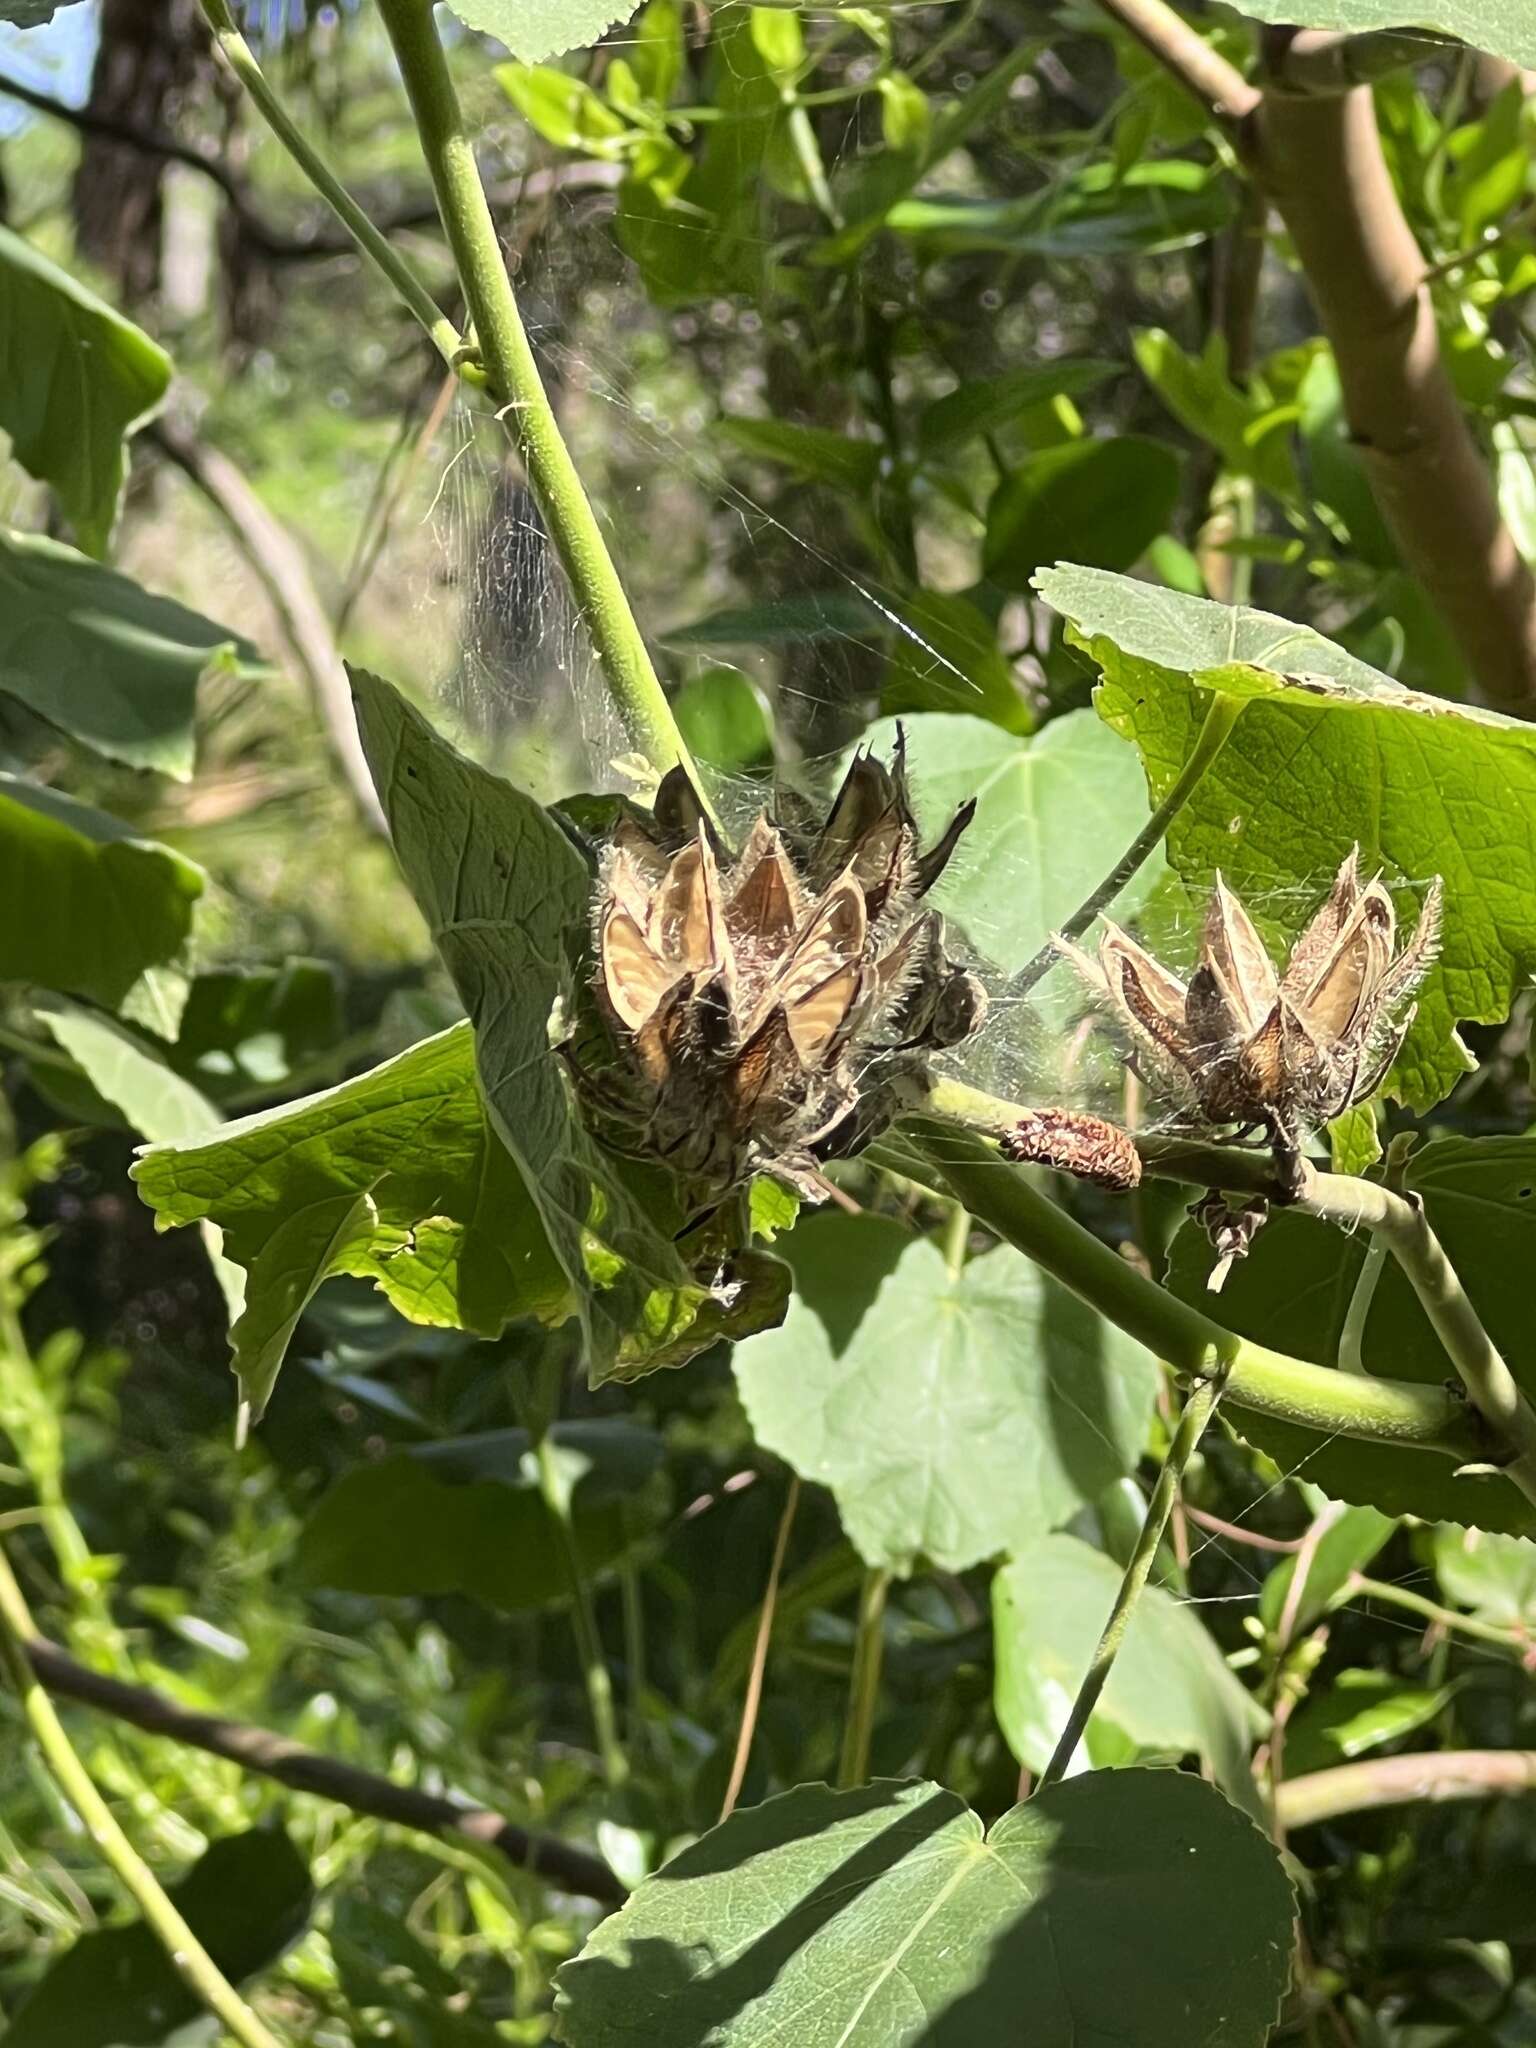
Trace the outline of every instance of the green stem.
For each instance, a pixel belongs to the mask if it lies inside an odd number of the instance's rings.
[[[373,262],[429,336],[448,366],[468,376],[463,339],[435,302],[424,283],[361,208],[294,123],[264,75],[225,0],[199,0],[217,51],[249,94],[268,126],[348,231],[362,253]]]
[[[1413,1613],[1427,1622],[1521,1654],[1530,1647],[1529,1638],[1520,1631],[1481,1621],[1477,1617],[1452,1610],[1408,1589],[1353,1573],[1335,1604],[1344,1605],[1358,1598],[1372,1599]]]
[[[539,1491],[557,1531],[571,1597],[571,1619],[604,1778],[611,1790],[621,1786],[629,1775],[628,1758],[618,1732],[613,1689],[575,1531],[570,1490],[560,1472],[550,1428],[558,1411],[564,1355],[556,1346],[541,1363],[537,1386],[531,1399],[523,1395],[513,1367],[512,1391],[520,1418],[532,1438]]]
[[[847,1789],[861,1785],[868,1779],[871,1739],[883,1660],[885,1607],[893,1575],[887,1570],[871,1567],[866,1571],[860,1593],[850,1690],[849,1713],[844,1735],[838,1773],[838,1788]]]
[[[26,1647],[36,1632],[25,1598],[0,1546],[0,1666],[20,1702],[27,1721],[59,1790],[81,1819],[104,1861],[116,1874],[188,1988],[244,2048],[279,2048],[279,2044],[223,1975],[122,1830],[72,1746],[52,1702],[33,1669]]]
[[[553,542],[593,640],[609,691],[636,743],[660,772],[681,762],[698,787],[698,779],[549,400],[527,337],[437,29],[431,0],[380,0],[380,9],[402,72],[445,231],[455,260],[483,361]]]
[[[947,1266],[952,1277],[958,1278],[964,1269],[972,1219],[962,1204],[957,1202],[953,1206],[944,1234],[943,1248]]]
[[[1107,875],[1011,982],[1009,992],[1014,998],[1032,990],[1059,957],[1056,937],[1071,941],[1081,936],[1101,913],[1106,910],[1153,853],[1171,824],[1227,741],[1243,707],[1244,700],[1213,692],[1195,745],[1167,792]]]
[[[1207,1373],[1191,1392],[1158,1475],[1134,1551],[1124,1573],[1115,1601],[1061,1736],[1039,1782],[1040,1790],[1060,1780],[1068,1771],[1105,1686],[1158,1553],[1188,1463],[1214,1411],[1222,1391],[1221,1371],[1213,1358]]]
[[[897,1169],[960,1200],[976,1220],[1021,1251],[1163,1360],[1188,1383],[1206,1373],[1212,1353],[1227,1372],[1226,1402],[1320,1432],[1441,1452],[1463,1463],[1487,1460],[1488,1435],[1468,1403],[1443,1386],[1358,1378],[1302,1362],[1238,1337],[1152,1282],[1041,1193],[979,1138],[953,1126],[914,1117],[901,1127],[912,1144],[891,1157]]]

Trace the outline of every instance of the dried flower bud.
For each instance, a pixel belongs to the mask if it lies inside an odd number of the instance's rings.
[[[1283,1181],[1299,1178],[1302,1135],[1375,1093],[1396,1056],[1415,1011],[1407,1002],[1433,958],[1439,933],[1441,882],[1431,881],[1417,925],[1405,948],[1395,951],[1397,913],[1380,877],[1361,883],[1357,846],[1343,862],[1328,897],[1293,948],[1283,973],[1276,970],[1241,902],[1218,875],[1205,922],[1199,959],[1187,986],[1107,920],[1096,960],[1061,939],[1057,943],[1118,1012],[1149,1075],[1206,1124],[1261,1129],[1272,1145]]]
[[[663,778],[651,821],[621,816],[604,859],[594,913],[595,987],[628,1087],[625,1120],[639,1127],[641,1149],[717,1193],[762,1170],[814,1192],[819,1161],[856,1150],[891,1118],[898,1083],[920,1068],[926,1051],[957,1042],[978,1028],[985,1005],[980,984],[946,956],[941,918],[920,901],[942,872],[974,806],[962,807],[935,849],[923,854],[909,802],[900,739],[891,769],[866,754],[856,757],[824,823],[794,840],[764,811],[735,855],[723,847],[680,769]],[[577,1064],[598,1110],[613,1112]]]
[[[1059,1108],[1029,1110],[1000,1140],[1000,1150],[1014,1163],[1037,1163],[1064,1171],[1116,1192],[1130,1191],[1141,1183],[1142,1163],[1132,1138],[1124,1129],[1098,1116]]]

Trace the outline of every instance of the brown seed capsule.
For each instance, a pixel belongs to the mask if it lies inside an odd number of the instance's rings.
[[[897,1083],[920,1071],[927,1051],[955,1043],[978,1028],[986,1002],[979,983],[946,955],[941,918],[920,902],[942,871],[974,807],[963,807],[930,853],[921,851],[899,740],[892,768],[865,754],[856,757],[823,824],[795,840],[765,811],[735,855],[721,845],[678,769],[663,780],[650,823],[622,817],[604,859],[594,911],[595,989],[618,1056],[622,1119],[638,1129],[639,1148],[715,1194],[763,1171],[810,1191],[819,1189],[818,1163],[866,1144],[894,1111]],[[581,1060],[572,1060],[579,1081],[600,1113],[616,1113]]]
[[[1283,1180],[1299,1178],[1302,1135],[1376,1092],[1396,1056],[1414,1014],[1407,1001],[1433,959],[1439,934],[1441,882],[1430,882],[1415,931],[1402,951],[1395,951],[1397,912],[1380,877],[1361,883],[1357,847],[1344,860],[1328,896],[1294,946],[1282,974],[1277,971],[1241,902],[1218,875],[1205,922],[1199,959],[1187,986],[1107,920],[1096,960],[1063,939],[1057,943],[1120,1015],[1150,1076],[1207,1124],[1258,1127],[1270,1139]]]
[[[1037,1163],[1065,1171],[1100,1186],[1124,1193],[1139,1185],[1143,1166],[1130,1134],[1103,1118],[1062,1108],[1031,1109],[1001,1138],[1000,1147],[1005,1156],[1016,1163]]]

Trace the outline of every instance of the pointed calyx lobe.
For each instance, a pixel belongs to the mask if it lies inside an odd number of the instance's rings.
[[[818,1163],[859,1150],[896,1113],[898,1085],[920,1070],[926,1052],[959,1042],[979,1026],[985,1003],[980,984],[946,954],[942,920],[922,901],[947,864],[974,806],[962,806],[934,849],[921,849],[899,744],[890,769],[867,753],[856,756],[825,820],[800,831],[763,812],[735,854],[721,843],[680,769],[663,779],[651,818],[620,817],[603,856],[594,910],[595,990],[618,1061],[612,1075],[575,1062],[589,1105],[689,1181],[720,1192],[762,1171],[812,1194],[821,1190]]]
[[[1204,924],[1199,959],[1187,985],[1107,920],[1096,959],[1058,941],[1119,1014],[1147,1076],[1202,1124],[1258,1129],[1269,1139],[1284,1181],[1298,1178],[1303,1135],[1375,1093],[1391,1066],[1414,1014],[1409,998],[1435,955],[1440,920],[1441,886],[1438,876],[1428,886],[1417,926],[1398,951],[1395,907],[1380,877],[1362,883],[1356,847],[1342,864],[1329,894],[1279,970],[1269,956],[1244,906],[1218,875]]]

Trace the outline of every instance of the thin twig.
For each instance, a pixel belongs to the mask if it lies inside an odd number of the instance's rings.
[[[1104,10],[1114,16],[1187,89],[1221,127],[1234,133],[1259,104],[1260,93],[1165,0],[1100,0]]]
[[[497,1813],[402,1785],[255,1726],[185,1709],[156,1692],[88,1669],[53,1642],[29,1633],[24,1648],[38,1678],[51,1694],[90,1706],[149,1733],[216,1755],[298,1792],[328,1800],[383,1821],[444,1839],[460,1838],[497,1851],[513,1865],[545,1879],[571,1894],[607,1903],[621,1903],[627,1894],[617,1875],[598,1857],[564,1841],[524,1830]]]
[[[1042,1790],[1066,1776],[1108,1680],[1159,1550],[1186,1468],[1220,1399],[1223,1375],[1217,1359],[1210,1358],[1206,1375],[1192,1389],[1155,1483],[1133,1554],[1128,1562],[1110,1614],[1072,1707],[1065,1727],[1039,1782]]]
[[[1186,1506],[1186,1513],[1195,1524],[1211,1534],[1268,1553],[1294,1555],[1300,1548],[1304,1538],[1281,1539],[1257,1532],[1223,1519],[1201,1509]]]
[[[721,1805],[720,1818],[722,1822],[733,1812],[745,1778],[758,1716],[777,1600],[787,1547],[799,1501],[800,1479],[792,1473],[779,1523],[757,1629],[730,1778]]]
[[[23,1593],[0,1546],[0,1667],[19,1701],[34,1738],[61,1793],[78,1814],[96,1848],[122,1884],[190,1992],[246,2048],[279,2048],[277,2041],[226,1978],[127,1837],[72,1746],[31,1657],[29,1647],[37,1634]]]

